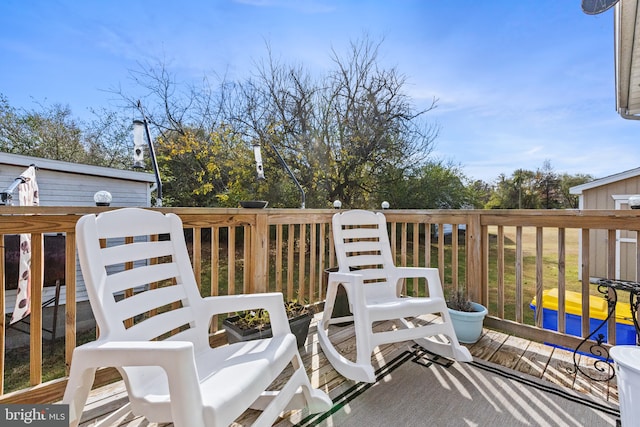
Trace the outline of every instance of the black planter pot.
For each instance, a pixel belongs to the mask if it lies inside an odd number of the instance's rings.
[[[230,344],[232,343],[272,337],[272,332],[270,326],[261,329],[255,328],[248,329],[238,327],[235,323],[239,318],[239,316],[227,317],[223,322],[223,326],[226,332],[228,341]],[[291,331],[296,337],[298,347],[302,347],[305,343],[307,337],[312,316],[310,313],[308,313],[289,319]]]

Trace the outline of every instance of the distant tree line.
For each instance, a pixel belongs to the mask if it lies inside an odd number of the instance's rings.
[[[406,78],[394,68],[383,68],[378,61],[380,44],[366,39],[351,44],[346,54],[331,52],[332,68],[319,77],[300,65],[283,63],[275,59],[268,45],[266,59],[257,62],[249,78],[237,82],[206,75],[199,86],[183,85],[162,63],[142,65],[130,75],[144,97],[117,91],[124,105],[117,109],[93,111],[94,120],[87,123],[74,118],[69,107],[60,104],[42,105],[30,111],[13,108],[5,97],[0,94],[0,151],[73,162],[128,169],[132,166],[131,110],[141,101],[151,125],[163,184],[164,206],[184,206],[237,207],[240,200],[269,200],[269,207],[300,207],[300,193],[278,158],[280,154],[306,193],[306,206],[310,208],[330,208],[335,200],[341,200],[343,208],[378,208],[383,199],[396,209],[446,209],[469,208],[507,209],[553,209],[578,207],[576,198],[569,194],[569,187],[593,180],[589,175],[557,174],[548,160],[536,171],[516,170],[509,178],[502,173],[494,183],[470,180],[460,166],[434,157],[432,151],[439,129],[427,120],[427,115],[437,105],[435,98],[427,108],[416,109],[410,96],[405,92]],[[253,145],[261,145],[266,180],[256,180]]]

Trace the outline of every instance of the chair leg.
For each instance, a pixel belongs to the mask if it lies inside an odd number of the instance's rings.
[[[96,368],[89,368],[85,369],[81,368],[79,363],[74,364],[72,363],[70,372],[62,403],[69,405],[69,427],[77,427],[81,419],[85,404],[93,384],[96,370]]]
[[[369,350],[367,357],[361,355],[356,358],[357,362],[354,362],[342,356],[331,342],[328,333],[328,321],[322,320],[318,326],[318,337],[320,345],[325,355],[330,363],[335,369],[339,373],[345,377],[355,381],[359,381],[372,383],[375,382],[375,373],[370,361],[371,355]],[[363,345],[365,351],[370,347],[367,345]],[[358,341],[358,332],[356,330],[356,340]],[[358,342],[357,347],[361,344]]]
[[[447,323],[445,318],[445,323],[437,325],[442,330],[441,334],[445,336],[448,342],[444,342],[442,338],[438,336],[432,336],[412,339],[412,340],[427,350],[431,352],[447,358],[452,358],[459,362],[471,362],[473,358],[468,349],[459,343],[450,320]],[[405,319],[400,319],[402,326],[406,328],[412,328],[417,327]],[[430,326],[423,326],[424,329]]]
[[[292,362],[296,371],[300,372],[301,378],[301,390],[303,397],[304,395],[306,405],[310,413],[318,413],[327,411],[332,407],[333,403],[332,401],[326,393],[313,387],[306,373],[306,371],[300,355],[297,353]]]
[[[310,413],[316,413],[328,411],[332,405],[331,399],[322,391],[312,387],[299,354],[295,354],[291,360],[294,370],[294,372],[284,386],[279,391],[273,392],[266,392],[250,407],[263,411],[252,426],[256,427],[264,426],[266,427],[271,426],[280,414],[285,411],[307,407]]]

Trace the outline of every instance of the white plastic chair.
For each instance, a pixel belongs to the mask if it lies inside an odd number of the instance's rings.
[[[176,427],[227,426],[249,408],[263,410],[254,425],[270,426],[282,411],[305,406],[312,412],[327,411],[331,406],[331,400],[324,392],[312,388],[298,352],[295,337],[290,331],[281,293],[223,296],[202,298],[198,290],[185,243],[182,224],[178,216],[134,208],[126,208],[94,215],[86,215],[79,220],[76,227],[79,258],[89,298],[99,329],[99,340],[75,348],[63,403],[70,404],[70,426],[78,425],[97,367],[116,367],[124,379],[132,412],[156,423],[173,422]],[[213,314],[246,310],[265,307],[269,313],[274,337],[211,348],[209,344],[209,329]],[[265,391],[290,364],[292,375],[279,391]],[[134,288],[134,296],[121,298],[122,291]],[[99,239],[107,239],[107,247],[102,250]],[[128,319],[133,319],[134,325],[127,327]]]
[[[371,360],[372,351],[381,344],[412,340],[434,353],[465,362],[473,361],[469,350],[459,344],[450,319],[437,269],[416,267],[396,267],[393,262],[387,231],[386,220],[384,214],[361,210],[352,210],[334,214],[333,219],[333,235],[339,268],[337,272],[329,273],[327,293],[323,317],[318,327],[319,342],[328,360],[340,374],[352,380],[368,382],[375,382],[375,375]],[[328,331],[331,324],[341,323],[353,319],[356,339],[356,356],[354,362],[340,354],[329,338]],[[400,292],[405,278],[421,278],[427,281],[428,297],[401,297]],[[353,316],[331,318],[339,284],[344,286]],[[411,318],[427,314],[438,314],[441,318],[441,323],[433,322],[424,326],[418,326],[411,322]],[[375,321],[397,320],[398,329],[374,333],[373,326]]]

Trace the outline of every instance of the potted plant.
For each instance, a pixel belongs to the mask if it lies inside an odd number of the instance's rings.
[[[270,325],[269,315],[267,311],[263,309],[253,310],[238,312],[233,316],[225,318],[222,325],[226,331],[228,342],[231,343],[271,337],[272,333]],[[292,333],[296,336],[298,347],[302,347],[307,337],[310,324],[314,311],[312,307],[303,305],[295,301],[284,302],[284,304]]]
[[[483,321],[488,312],[487,308],[480,304],[467,299],[463,291],[458,291],[451,296],[447,301],[447,305],[454,329],[456,333],[459,342],[469,344],[477,342],[482,334]]]

